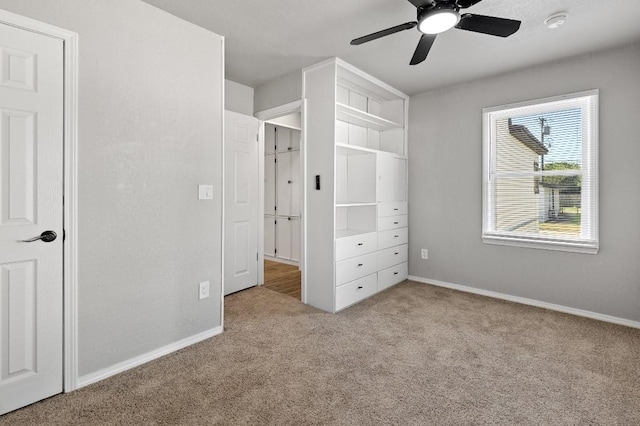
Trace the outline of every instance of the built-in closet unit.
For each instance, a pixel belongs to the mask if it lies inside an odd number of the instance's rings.
[[[264,248],[265,259],[283,261],[290,263],[296,263],[300,261],[301,251],[301,188],[300,155],[300,142],[301,134],[300,130],[267,123],[265,127],[265,165]]]
[[[336,312],[406,279],[408,254],[407,161],[407,144],[408,96],[339,59],[332,59],[303,70],[304,123],[307,185],[305,210],[306,226],[305,287],[307,303],[327,311]]]

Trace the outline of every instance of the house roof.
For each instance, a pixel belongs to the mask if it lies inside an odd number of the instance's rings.
[[[511,119],[509,119],[509,130],[510,134],[521,142],[530,149],[539,155],[544,155],[548,154],[548,150],[529,130],[526,126],[522,125],[513,125]]]

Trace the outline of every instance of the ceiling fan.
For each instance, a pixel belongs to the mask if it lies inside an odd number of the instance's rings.
[[[416,27],[422,34],[409,65],[416,65],[425,60],[438,34],[448,30],[454,27],[459,29],[503,37],[507,37],[517,32],[521,25],[521,21],[482,15],[466,13],[461,15],[458,11],[471,7],[482,0],[409,0],[417,9],[417,21],[412,21],[351,40],[351,45],[359,45],[398,32]]]

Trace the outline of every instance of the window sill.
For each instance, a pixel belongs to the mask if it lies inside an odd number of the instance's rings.
[[[530,248],[550,250],[590,254],[597,254],[599,249],[599,245],[597,241],[591,242],[571,242],[565,241],[547,240],[509,236],[489,235],[483,235],[482,239],[485,244],[490,244]]]

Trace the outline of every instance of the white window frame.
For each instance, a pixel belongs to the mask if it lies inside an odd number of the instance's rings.
[[[598,212],[598,154],[599,90],[591,90],[582,92],[505,105],[483,109],[483,224],[482,239],[483,243],[593,254],[597,254],[599,247]],[[584,176],[582,190],[582,236],[578,240],[551,236],[540,236],[520,234],[516,232],[500,231],[495,230],[495,188],[496,148],[495,140],[497,120],[518,116],[539,114],[570,108],[580,108],[582,112],[583,139],[582,148],[582,170],[577,173],[574,169],[565,173],[569,175],[580,174]],[[524,174],[512,173],[507,176],[503,173],[501,177],[540,176],[551,174],[543,171],[532,172]],[[555,170],[554,176],[564,172]]]

